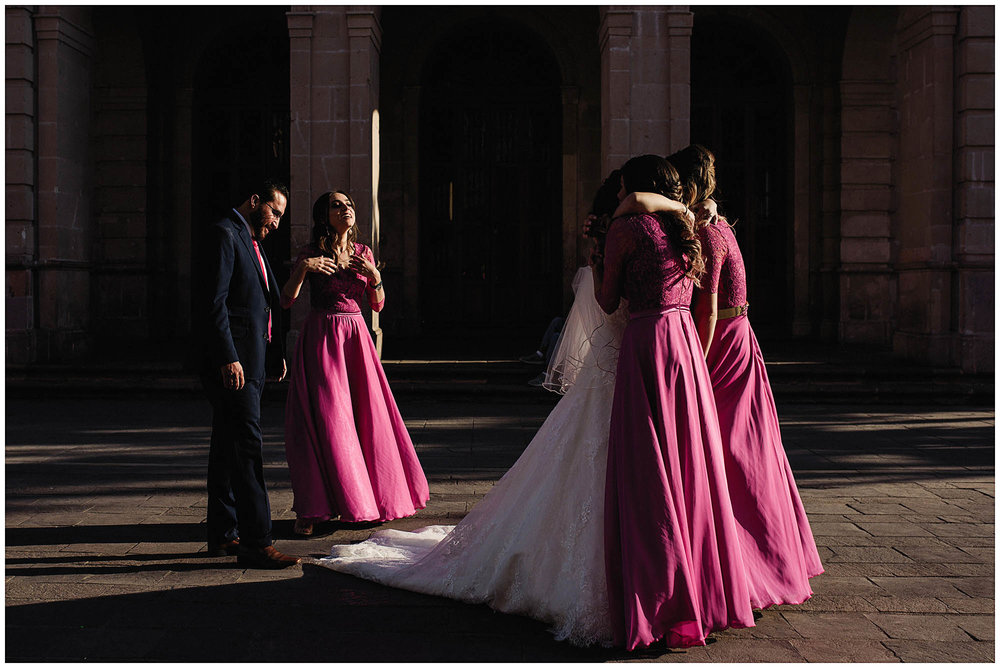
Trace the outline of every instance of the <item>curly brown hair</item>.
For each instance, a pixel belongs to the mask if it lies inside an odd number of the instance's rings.
[[[712,152],[700,144],[692,144],[666,158],[677,170],[684,192],[684,203],[690,206],[709,199],[716,190],[715,158]]]
[[[683,194],[683,189],[676,169],[666,159],[650,154],[631,158],[622,167],[622,183],[626,192],[654,192],[679,202]],[[692,223],[682,214],[675,212],[657,212],[657,216],[670,243],[681,251],[687,260],[685,275],[689,277],[700,287],[699,278],[704,272],[704,259],[701,252],[701,245]]]

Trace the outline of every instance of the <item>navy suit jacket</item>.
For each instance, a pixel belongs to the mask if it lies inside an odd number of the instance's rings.
[[[247,228],[233,210],[228,216],[207,228],[202,257],[205,276],[201,314],[202,362],[203,372],[216,372],[225,364],[239,361],[248,380],[262,379],[267,369],[274,375],[280,374],[283,351],[283,337],[279,331],[277,310],[272,315],[272,341],[268,345],[268,315],[281,303],[276,279],[261,247],[261,255],[267,275],[267,286]],[[265,359],[269,356],[276,361],[276,368],[266,369]]]

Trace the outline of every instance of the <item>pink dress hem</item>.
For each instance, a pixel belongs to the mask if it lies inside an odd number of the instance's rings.
[[[393,397],[362,315],[314,307],[304,322],[291,368],[285,420],[286,454],[294,495],[293,509],[298,517],[315,521],[337,517],[346,522],[388,521],[412,515],[425,506],[429,496],[428,485]]]

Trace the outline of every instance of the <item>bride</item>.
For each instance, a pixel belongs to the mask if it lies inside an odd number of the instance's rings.
[[[484,603],[501,612],[528,616],[548,623],[557,640],[566,640],[576,645],[611,644],[612,636],[604,562],[604,506],[608,435],[618,349],[628,317],[624,306],[607,317],[596,303],[590,267],[579,268],[573,282],[575,297],[543,386],[564,394],[515,464],[457,526],[430,526],[411,532],[390,529],[379,531],[363,543],[333,546],[330,556],[317,561],[322,566],[394,587],[474,603]],[[595,198],[594,214],[613,211],[618,204],[619,174],[613,171]]]

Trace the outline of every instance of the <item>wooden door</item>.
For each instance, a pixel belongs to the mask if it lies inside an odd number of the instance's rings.
[[[790,147],[791,143],[791,88],[787,64],[762,35],[755,35],[748,27],[722,21],[698,21],[697,12],[692,40],[692,142],[703,144],[716,154],[716,171],[719,187],[717,199],[728,220],[735,223],[734,231],[746,265],[748,294],[754,327],[784,334],[790,328],[792,291],[792,204]]]
[[[495,25],[466,26],[429,61],[426,85],[421,90],[420,185],[421,307],[425,333],[447,330],[486,340],[525,328],[539,335],[550,317],[558,315],[561,290],[561,127],[557,72],[546,68],[551,58],[521,30]]]

